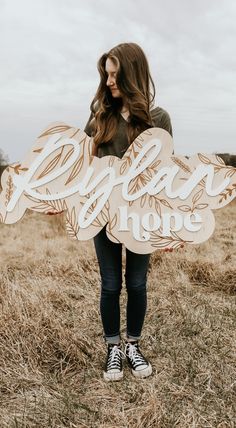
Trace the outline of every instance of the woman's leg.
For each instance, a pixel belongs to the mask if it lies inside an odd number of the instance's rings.
[[[114,243],[107,238],[105,227],[94,238],[94,243],[100,270],[102,287],[101,287],[100,310],[104,332],[104,335],[107,343],[120,343],[120,305],[119,301],[122,284],[122,244]]]
[[[132,340],[136,340],[140,339],[145,316],[146,312],[147,304],[147,295],[146,286],[148,266],[149,266],[150,254],[140,254],[134,253],[127,249],[126,250],[126,270],[125,274],[126,282],[126,286],[128,295],[127,308],[127,338]]]

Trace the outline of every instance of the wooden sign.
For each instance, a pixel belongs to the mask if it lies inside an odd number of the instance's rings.
[[[129,147],[122,159],[112,156],[106,156],[100,159],[91,155],[93,140],[79,129],[58,122],[50,125],[38,138],[35,144],[23,163],[13,164],[4,170],[2,177],[2,191],[0,195],[0,221],[10,225],[21,219],[27,209],[43,213],[52,212],[65,212],[66,228],[69,236],[81,240],[92,239],[106,224],[106,233],[111,241],[123,243],[131,251],[143,254],[166,248],[171,249],[178,248],[185,244],[197,244],[206,240],[212,235],[215,225],[213,210],[221,208],[234,199],[236,192],[236,168],[226,165],[219,156],[199,153],[190,157],[172,155],[173,151],[173,143],[170,134],[161,128],[150,128],[139,135]]]

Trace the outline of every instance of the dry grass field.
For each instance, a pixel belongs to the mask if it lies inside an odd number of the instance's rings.
[[[0,290],[1,307],[0,318],[0,375],[0,427],[15,428],[31,427],[48,428],[76,427],[107,428],[211,428],[235,428],[235,383],[236,365],[235,338],[236,230],[235,202],[216,213],[216,230],[212,238],[202,245],[190,246],[171,253],[157,252],[152,255],[148,285],[148,308],[144,326],[141,347],[153,364],[153,376],[143,380],[134,378],[125,364],[125,377],[121,382],[105,383],[102,376],[102,367],[106,354],[99,312],[99,296],[100,280],[93,242],[75,242],[66,237],[60,218],[30,213],[16,225],[1,225],[0,251],[1,255]],[[125,331],[125,310],[126,294],[124,286],[121,297],[123,334]]]

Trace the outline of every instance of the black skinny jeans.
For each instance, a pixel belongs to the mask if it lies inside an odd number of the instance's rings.
[[[105,227],[94,238],[94,243],[100,269],[101,279],[101,287],[100,310],[104,332],[104,337],[108,343],[116,343],[120,341],[120,294],[122,287],[122,244],[114,243],[107,238]],[[125,277],[127,294],[128,294],[126,315],[127,313],[127,330],[126,328],[127,337],[135,340],[140,338],[145,316],[147,305],[147,296],[146,285],[148,265],[149,265],[150,254],[140,254],[134,253],[126,249],[126,266]]]

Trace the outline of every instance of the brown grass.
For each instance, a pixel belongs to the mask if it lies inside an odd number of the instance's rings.
[[[92,242],[75,242],[66,237],[60,218],[29,214],[18,224],[10,226],[1,225],[1,266],[0,281],[1,299],[0,348],[1,364],[0,427],[53,427],[150,428],[173,428],[234,427],[235,421],[235,335],[236,233],[235,202],[216,213],[217,228],[212,238],[202,245],[189,247],[170,253],[155,252],[152,257],[148,286],[148,309],[142,336],[142,347],[153,366],[153,376],[142,381],[134,378],[126,367],[123,382],[105,384],[102,377],[102,368],[106,353],[99,313],[99,294],[100,282],[98,267]],[[121,299],[123,335],[125,331],[125,310],[126,294],[123,288]]]

